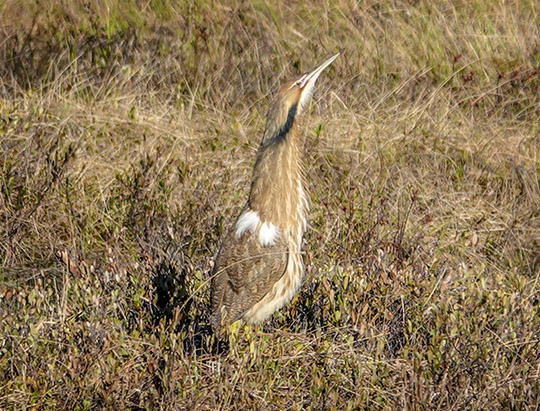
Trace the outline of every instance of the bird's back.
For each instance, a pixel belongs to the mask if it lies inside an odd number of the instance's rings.
[[[255,231],[246,230],[240,236],[236,235],[236,224],[225,237],[217,257],[212,276],[211,295],[211,316],[210,321],[213,328],[218,331],[221,324],[231,323],[241,318],[270,291],[274,285],[286,271],[288,259],[288,247],[280,238],[273,244],[262,245]]]

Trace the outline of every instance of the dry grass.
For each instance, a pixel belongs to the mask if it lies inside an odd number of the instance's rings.
[[[191,2],[79,1],[8,1],[0,4],[0,253],[0,409],[52,409],[364,409],[537,409],[540,405],[540,76],[540,7],[536,1],[507,2],[341,1],[274,6],[272,2]],[[230,350],[219,355],[208,348],[206,312],[209,270],[221,236],[245,201],[254,154],[262,131],[268,99],[279,83],[310,67],[339,48],[343,54],[320,79],[313,104],[302,121],[312,206],[305,249],[308,277],[298,297],[263,326],[234,335]]]

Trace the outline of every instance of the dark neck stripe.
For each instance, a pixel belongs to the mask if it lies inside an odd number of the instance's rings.
[[[272,137],[271,140],[276,142],[280,141],[284,139],[291,129],[294,122],[295,117],[297,109],[297,104],[293,104],[288,111],[287,118],[285,122]]]

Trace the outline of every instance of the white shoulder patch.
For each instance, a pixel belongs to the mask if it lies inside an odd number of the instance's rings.
[[[242,213],[238,220],[236,224],[236,236],[238,237],[242,236],[244,232],[249,231],[254,232],[257,228],[260,223],[260,219],[257,213],[251,210],[249,210]]]
[[[268,222],[264,222],[260,227],[259,232],[259,241],[262,246],[274,245],[279,235],[277,227],[273,224]]]
[[[263,246],[274,245],[279,235],[278,229],[274,224],[267,222],[262,223],[256,211],[248,210],[241,214],[236,224],[236,236],[239,237],[243,235],[247,231],[254,232],[258,232],[258,237],[259,243]]]

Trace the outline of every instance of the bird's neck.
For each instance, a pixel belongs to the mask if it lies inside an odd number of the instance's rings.
[[[261,220],[272,223],[280,228],[288,228],[300,226],[303,228],[297,230],[301,235],[305,226],[305,214],[307,210],[307,200],[304,193],[301,161],[302,147],[302,141],[293,121],[287,132],[277,138],[264,139],[258,151],[248,203],[250,209],[257,212]]]

